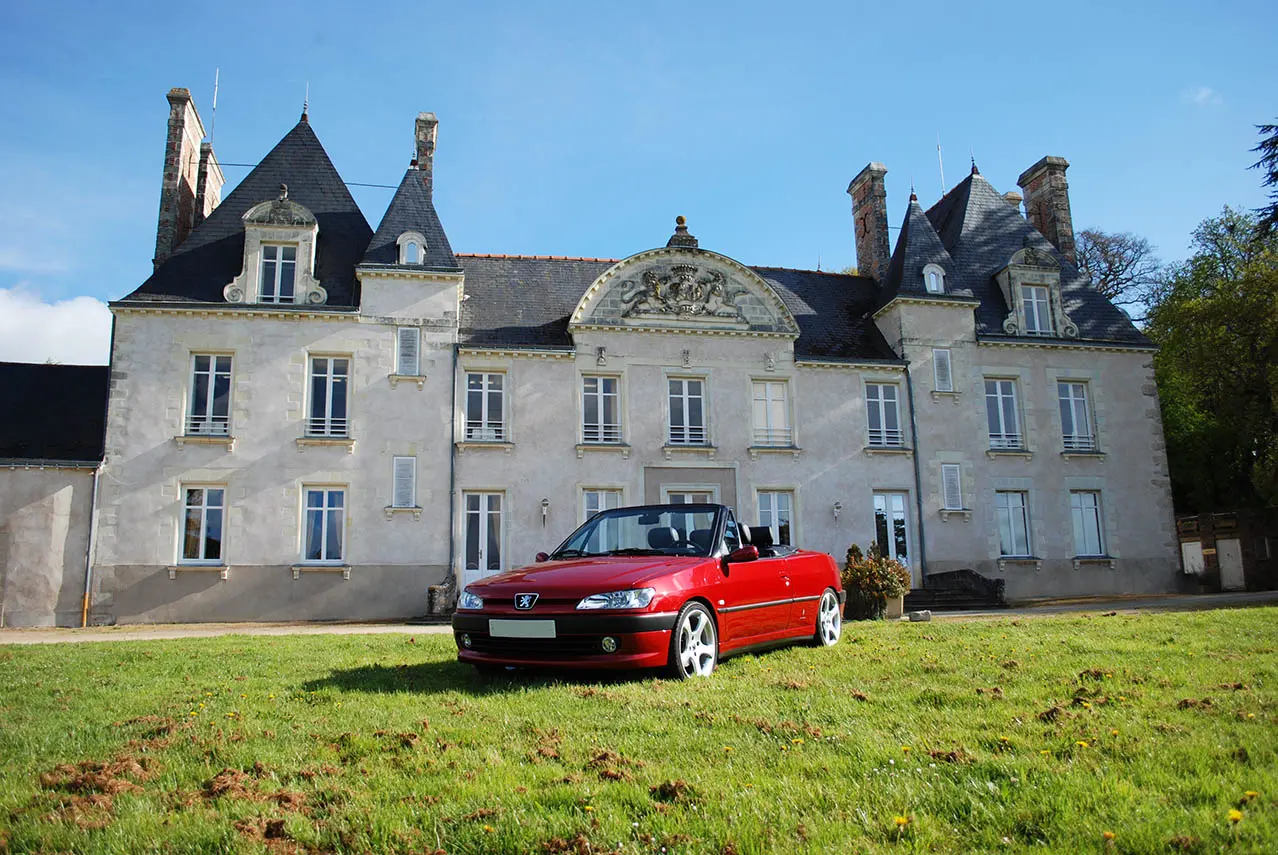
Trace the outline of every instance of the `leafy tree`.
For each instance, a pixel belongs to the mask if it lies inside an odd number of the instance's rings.
[[[1226,207],[1218,217],[1206,219],[1194,233],[1194,256],[1172,269],[1152,295],[1146,332],[1161,348],[1155,359],[1174,498],[1179,510],[1199,512],[1278,502],[1278,234],[1263,233],[1254,216]]]
[[[1110,233],[1095,229],[1085,229],[1078,234],[1076,242],[1079,269],[1089,277],[1094,287],[1118,306],[1146,305],[1160,279],[1163,267],[1155,255],[1153,248],[1146,239],[1129,233]]]
[[[1262,169],[1265,174],[1264,185],[1273,188],[1270,192],[1270,204],[1255,211],[1261,217],[1258,226],[1261,236],[1271,237],[1278,228],[1278,124],[1265,124],[1257,126],[1258,130],[1264,137],[1252,151],[1260,154],[1260,158],[1251,168]]]

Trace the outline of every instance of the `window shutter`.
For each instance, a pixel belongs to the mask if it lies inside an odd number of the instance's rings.
[[[403,376],[415,376],[419,374],[419,345],[420,331],[413,327],[400,327],[398,331],[398,353],[396,373]]]
[[[415,491],[416,457],[395,457],[394,461],[393,474],[393,506],[399,508],[410,508],[415,507]]]
[[[945,392],[953,392],[953,383],[951,365],[951,352],[947,349],[933,349],[934,363],[935,385],[936,391]]]
[[[943,464],[942,469],[942,474],[944,505],[946,509],[962,509],[963,505],[961,482],[961,467],[956,464]]]

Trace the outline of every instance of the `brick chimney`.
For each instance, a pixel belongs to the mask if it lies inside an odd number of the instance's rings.
[[[200,147],[200,154],[197,178],[193,227],[198,226],[220,203],[220,192],[224,184],[225,179],[213,151],[211,142],[203,142]]]
[[[157,267],[177,249],[190,233],[196,223],[197,189],[202,164],[201,143],[205,135],[204,128],[192,101],[189,90],[185,88],[172,88],[167,95],[170,107],[166,141],[155,253],[153,263]],[[205,199],[216,199],[223,179],[209,148],[209,158],[214,171],[216,188],[212,194],[205,192]],[[212,208],[206,206],[205,213]]]
[[[417,168],[422,174],[422,179],[426,188],[428,197],[433,196],[433,157],[436,145],[438,120],[433,112],[423,112],[418,114],[415,127],[416,155]]]
[[[1017,182],[1023,192],[1026,215],[1032,225],[1052,243],[1072,264],[1077,262],[1074,236],[1066,176],[1069,163],[1061,157],[1046,156],[1022,173]]]
[[[852,198],[858,274],[880,281],[886,273],[890,258],[885,184],[884,178],[888,169],[880,162],[871,162],[853,179],[846,191]]]

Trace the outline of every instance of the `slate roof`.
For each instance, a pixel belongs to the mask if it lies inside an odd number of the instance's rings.
[[[426,240],[424,267],[454,270],[458,265],[423,179],[425,173],[414,167],[409,167],[363,257],[362,264],[396,265],[398,261],[397,238],[406,231],[418,231]]]
[[[1152,347],[1150,340],[1135,328],[1128,317],[1092,287],[1075,265],[1071,263],[977,172],[973,172],[927,211],[926,215],[953,261],[953,271],[947,278],[947,290],[969,289],[980,302],[976,315],[977,334],[984,338],[1017,339],[1002,333],[1002,324],[1009,310],[994,276],[1021,249],[1029,246],[1050,254],[1061,264],[1061,291],[1063,309],[1079,328],[1078,340]],[[1036,335],[1029,340],[1042,341]]]
[[[139,288],[124,298],[123,302],[200,302],[225,303],[222,290],[242,271],[245,236],[242,216],[257,203],[278,198],[280,184],[288,185],[289,199],[308,208],[319,222],[315,276],[327,291],[329,306],[348,307],[358,306],[354,268],[368,246],[373,232],[305,117],[305,115],[174,252]]]
[[[568,325],[571,313],[594,279],[614,265],[617,260],[518,256],[461,255],[457,257],[465,273],[465,298],[461,312],[461,344],[470,346],[572,348]],[[778,268],[759,267],[751,268],[770,284],[795,317],[801,331],[795,346],[798,358],[842,360],[876,360],[899,361],[868,315],[875,308],[877,289],[872,279],[849,275]]]
[[[0,362],[0,411],[5,415],[0,420],[0,459],[11,460],[84,462],[102,460],[109,379],[109,367]]]
[[[894,253],[882,285],[880,305],[884,305],[900,293],[928,295],[922,274],[924,266],[937,263],[945,272],[945,294],[957,295],[951,279],[954,268],[954,261],[942,243],[936,231],[912,193]]]

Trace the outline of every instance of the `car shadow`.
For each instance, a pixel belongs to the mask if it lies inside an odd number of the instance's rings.
[[[609,673],[519,668],[493,674],[482,674],[469,665],[452,661],[420,663],[413,665],[387,665],[373,664],[350,668],[333,670],[326,676],[307,681],[301,685],[305,691],[318,691],[324,689],[372,694],[408,693],[422,695],[457,693],[478,696],[518,692],[561,685],[596,686],[646,682],[654,677],[654,672],[637,671],[613,674]]]

